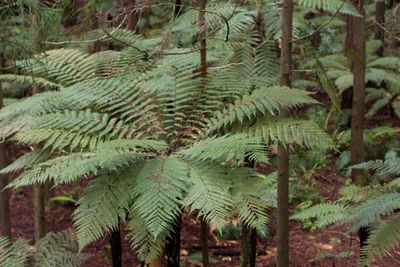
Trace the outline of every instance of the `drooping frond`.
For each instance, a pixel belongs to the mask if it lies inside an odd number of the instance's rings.
[[[255,90],[250,94],[237,101],[221,112],[216,113],[207,123],[207,132],[213,132],[219,129],[231,125],[235,122],[241,123],[245,120],[249,120],[253,119],[258,115],[265,115],[268,113],[275,115],[286,109],[294,109],[306,104],[314,104],[319,103],[311,97],[309,95],[306,91],[278,86],[271,87]]]
[[[181,214],[183,196],[187,189],[188,183],[188,169],[186,164],[178,158],[174,157],[156,157],[146,162],[139,173],[133,191],[136,197],[136,200],[131,208],[131,212],[137,212],[147,227],[143,230],[148,231],[156,240],[162,234],[168,231],[175,222],[177,216]]]
[[[360,15],[356,8],[352,5],[348,3],[347,4],[345,0],[296,0],[296,3],[301,6],[315,10],[321,10],[333,12],[337,12],[339,10],[340,13],[350,15],[356,16],[360,16]]]
[[[86,187],[84,196],[78,200],[78,207],[74,213],[74,224],[77,230],[77,237],[80,249],[97,240],[107,232],[114,230],[118,227],[118,222],[119,218],[124,219],[133,198],[133,185],[135,182],[139,166],[135,166],[118,174],[112,175],[105,175],[95,179]]]
[[[47,160],[51,157],[51,153],[49,151],[45,150],[35,150],[33,151],[25,154],[6,167],[1,170],[0,173],[8,173],[17,172],[26,169],[28,169],[39,163],[43,162]]]
[[[211,162],[201,163],[191,162],[189,163],[190,169],[190,179],[191,185],[184,201],[184,206],[190,206],[192,212],[196,212],[207,221],[221,227],[230,214],[233,206],[233,201],[229,191],[232,185],[231,178],[220,164]]]
[[[294,145],[299,145],[305,147],[316,147],[324,149],[333,147],[332,141],[328,134],[321,129],[317,124],[309,120],[289,118],[270,117],[260,121],[246,130],[250,136],[262,137],[266,143],[276,143],[280,142],[285,144]]]
[[[30,254],[28,248],[28,240],[18,239],[13,245],[8,238],[0,236],[0,266],[7,267],[24,267],[29,259]]]
[[[107,151],[103,150],[101,153],[76,153],[67,155],[59,156],[44,162],[36,165],[31,169],[23,173],[9,184],[10,187],[18,187],[30,185],[37,183],[44,183],[47,181],[52,180],[55,184],[70,183],[89,174],[93,174],[95,175],[110,172],[114,172],[123,168],[134,162],[146,157],[145,153],[128,152],[126,153],[109,150]]]
[[[15,63],[20,72],[26,75],[32,75],[36,77],[40,77],[61,85],[64,86],[68,86],[94,77],[94,63],[87,59],[89,55],[78,50],[72,49],[57,49],[47,51],[44,56],[40,55],[35,58],[28,60],[22,60]]]
[[[362,256],[360,265],[365,266],[371,263],[376,259],[380,259],[387,255],[391,249],[395,248],[399,245],[400,241],[400,225],[399,216],[394,217],[383,221],[378,224],[377,227],[370,232],[367,240],[367,244],[362,250],[361,254]]]
[[[20,238],[13,243],[4,237],[0,237],[0,266],[5,267],[23,267],[27,266],[44,267],[59,267],[63,266],[78,267],[87,260],[88,256],[83,253],[78,253],[77,244],[71,231],[66,231],[59,233],[49,233],[38,241],[34,246],[30,246],[27,240]]]
[[[387,175],[400,175],[400,158],[398,157],[393,157],[383,160],[376,160],[364,162],[356,165],[352,166],[352,168],[357,169],[366,169],[370,171],[374,171],[378,173],[377,174],[382,176]]]
[[[309,219],[316,219],[315,225],[319,227],[325,226],[336,223],[341,223],[347,218],[348,214],[348,208],[342,204],[338,203],[325,203],[323,204],[319,204],[305,210],[299,212],[290,217],[291,219],[303,221]]]
[[[78,267],[86,261],[88,257],[85,253],[78,253],[78,246],[75,239],[74,234],[70,231],[67,231],[59,233],[54,233],[50,232],[43,238],[38,241],[35,245],[35,249],[34,256],[35,266],[52,267],[60,266]]]
[[[233,181],[232,195],[234,204],[234,210],[237,214],[240,221],[252,229],[256,229],[259,234],[266,235],[268,230],[268,221],[269,223],[268,209],[273,205],[269,200],[272,196],[270,194],[275,188],[267,181],[257,176],[257,174],[254,170],[247,168],[237,168],[229,171],[229,175]]]
[[[131,232],[131,236],[130,240],[131,242],[131,246],[135,251],[140,259],[148,262],[157,258],[161,254],[165,244],[165,240],[167,236],[169,230],[171,230],[170,226],[167,231],[163,232],[156,238],[154,238],[147,228],[146,224],[138,213],[134,211],[130,211],[129,216],[128,227]]]
[[[381,195],[377,197],[369,199],[362,203],[353,207],[350,211],[350,215],[345,220],[352,223],[351,230],[357,230],[363,227],[370,226],[381,218],[381,216],[393,214],[395,210],[400,208],[400,193],[394,192]]]
[[[26,75],[6,74],[2,74],[1,76],[0,74],[0,79],[4,81],[17,82],[24,83],[28,83],[32,85],[38,86],[42,88],[59,89],[60,89],[61,85],[45,79],[40,77],[35,77]]]
[[[202,140],[193,144],[187,149],[178,152],[178,154],[193,160],[205,161],[210,160],[210,161],[217,160],[224,162],[231,160],[242,162],[245,157],[248,156],[252,158],[257,157],[257,161],[268,162],[266,146],[263,143],[261,138],[251,137],[245,134],[234,134],[232,135],[227,135],[219,137],[213,137]],[[262,159],[258,155],[265,155]]]

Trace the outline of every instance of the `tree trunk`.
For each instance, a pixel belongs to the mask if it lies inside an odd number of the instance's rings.
[[[366,56],[365,47],[365,22],[364,17],[352,17],[350,20],[351,26],[350,24],[348,35],[352,36],[349,45],[348,50],[351,51],[352,71],[354,76],[353,81],[353,94],[351,126],[351,160],[352,164],[357,164],[364,161],[365,155],[363,137],[365,109],[365,81],[366,73],[365,60]],[[359,184],[362,170],[352,169],[352,178],[355,183]],[[359,7],[359,12],[364,15],[363,0],[354,0],[355,7]]]
[[[250,231],[250,235],[249,239],[250,243],[250,249],[249,253],[250,255],[249,266],[251,267],[255,267],[256,265],[257,247],[257,232],[255,229],[251,229]]]
[[[180,255],[181,235],[181,218],[180,216],[173,230],[174,231],[171,236],[167,238],[166,243],[165,250],[167,258],[167,267],[179,267],[180,265]]]
[[[199,32],[200,52],[200,74],[203,79],[204,84],[203,85],[205,91],[207,86],[205,79],[207,75],[207,50],[206,52],[207,47],[206,38],[207,28],[205,16],[205,12],[207,1],[205,0],[199,0],[199,10],[200,8],[199,17]],[[201,219],[201,236],[202,258],[202,263],[203,267],[207,267],[209,265],[208,244],[208,227],[207,222]],[[174,15],[177,16],[180,12]]]
[[[240,267],[249,267],[250,265],[250,242],[249,238],[250,234],[250,228],[243,224],[242,227],[242,231],[241,238],[242,242],[241,246],[240,265]]]
[[[44,184],[33,184],[34,197],[33,201],[34,211],[34,238],[35,242],[44,237],[45,233],[45,199],[44,201],[45,193]],[[33,45],[37,53],[41,53],[44,49],[43,41],[45,40],[45,32],[42,25],[40,23],[36,14],[33,14],[33,23],[37,25],[37,29],[33,37]],[[32,94],[36,94],[41,92],[40,88],[35,85],[32,89]],[[34,149],[39,149],[39,146],[34,146]]]
[[[203,219],[201,219],[201,239],[202,257],[202,267],[208,267],[209,265],[208,245],[208,234],[209,228],[207,222]]]
[[[115,267],[122,267],[122,248],[121,241],[120,228],[120,224],[118,224],[118,229],[115,230],[111,232],[110,237],[110,242],[112,258],[112,266]]]
[[[379,40],[383,43],[381,45],[376,52],[376,56],[383,57],[384,52],[385,40],[385,35],[384,31],[381,26],[377,25],[375,25],[375,39]],[[376,3],[376,22],[381,25],[384,26],[385,22],[385,1],[383,0],[377,0]]]
[[[289,218],[289,155],[287,147],[279,143],[278,148],[278,181],[277,224],[277,237],[278,241],[277,248],[277,267],[289,267],[289,224],[288,226]],[[292,36],[293,4],[293,0],[284,0],[282,10],[282,25],[281,58],[280,81],[282,86],[291,86],[291,64]]]
[[[365,153],[363,137],[365,109],[365,87],[366,69],[365,64],[366,60],[365,41],[365,25],[364,2],[363,0],[353,0],[354,7],[355,5],[363,16],[364,17],[349,17],[348,20],[347,31],[348,41],[346,49],[350,52],[349,54],[352,62],[353,82],[353,97],[352,106],[351,129],[351,162],[353,165],[365,161]],[[356,184],[361,185],[365,185],[367,182],[363,174],[363,170],[359,169],[352,169],[352,181]],[[365,245],[368,235],[365,228],[361,228],[359,232],[360,244],[361,248]]]
[[[8,237],[11,241],[11,227],[9,207],[9,190],[2,190],[8,185],[7,174],[1,174],[0,177],[0,235]],[[6,165],[6,143],[0,143],[0,169],[3,169]],[[0,109],[3,108],[3,93],[1,87],[1,80],[0,82]],[[0,73],[2,73],[3,64],[4,58],[0,53]]]

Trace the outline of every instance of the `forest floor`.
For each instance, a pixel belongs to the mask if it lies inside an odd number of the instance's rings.
[[[358,244],[357,235],[346,233],[346,226],[329,228],[322,231],[312,231],[304,230],[300,222],[290,221],[290,238],[291,266],[337,266],[350,267],[357,266]],[[13,227],[12,232],[14,238],[20,237],[33,239],[33,213],[32,202],[33,196],[32,189],[27,188],[11,193],[11,218]],[[240,241],[221,241],[211,234],[209,240],[210,256],[217,261],[210,266],[231,267],[239,266]],[[200,251],[200,244],[199,239],[200,225],[196,219],[185,215],[183,219],[181,257],[183,262],[182,266],[200,266],[188,256]],[[333,169],[326,169],[311,177],[326,200],[333,200],[337,198],[339,188],[347,180]],[[73,205],[54,204],[47,208],[46,217],[47,231],[61,231],[72,226]],[[276,222],[272,221],[268,240],[259,240],[257,248],[257,266],[275,266],[276,256],[276,236],[274,226]],[[84,267],[106,267],[111,266],[110,252],[107,237],[86,249],[90,254],[90,258]],[[123,243],[123,266],[141,266],[129,248],[129,242],[128,237]],[[400,266],[400,250],[392,251],[391,256],[375,264],[372,266],[389,267]],[[71,193],[71,190],[81,190],[76,186],[67,185],[57,188],[56,196]]]

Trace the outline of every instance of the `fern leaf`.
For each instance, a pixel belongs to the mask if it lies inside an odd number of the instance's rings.
[[[290,217],[292,218],[290,219],[303,221],[307,219],[316,219],[316,226],[325,226],[336,223],[341,223],[347,218],[348,214],[348,208],[340,203],[327,203],[325,204],[319,204],[297,213]]]
[[[250,137],[244,134],[235,134],[233,135],[224,135],[226,136],[208,138],[202,141],[194,143],[188,149],[178,152],[178,154],[190,159],[194,159],[202,161],[211,160],[227,161],[231,159],[242,161],[247,155],[251,157],[255,154],[265,155],[262,159],[258,158],[259,161],[267,162],[268,160],[266,156],[267,152],[266,147],[262,143],[261,138],[254,137]]]
[[[78,202],[78,207],[74,213],[74,224],[77,230],[77,237],[80,249],[97,240],[108,231],[116,230],[119,218],[123,219],[133,199],[132,191],[137,173],[135,166],[116,175],[105,175],[95,179],[85,188],[85,194]]]
[[[400,223],[399,219],[396,215],[395,217],[383,221],[378,224],[376,228],[370,232],[368,237],[367,244],[362,250],[361,255],[361,266],[366,266],[371,264],[374,260],[383,258],[387,254],[389,250],[396,248],[400,242]]]
[[[131,212],[137,212],[146,225],[148,232],[156,239],[170,228],[175,222],[177,217],[181,214],[182,202],[183,197],[188,185],[188,169],[186,164],[180,159],[172,157],[169,158],[157,157],[148,161],[143,167],[138,175],[137,181],[134,188],[134,193],[137,197],[131,209]]]
[[[383,215],[387,215],[392,214],[395,210],[400,208],[400,193],[388,193],[368,200],[360,204],[353,207],[350,211],[350,215],[345,220],[352,223],[351,230],[355,231],[363,227],[369,226],[378,221]]]
[[[190,206],[192,212],[198,212],[198,216],[202,216],[205,220],[218,226],[222,226],[229,215],[233,206],[233,201],[229,191],[232,185],[228,175],[224,168],[217,164],[211,162],[203,163],[187,163],[190,167],[190,177],[191,185],[183,202],[185,206]]]
[[[305,104],[315,104],[319,102],[310,97],[308,92],[302,90],[286,88],[288,87],[273,86],[273,87],[266,88],[255,90],[251,95],[245,96],[240,100],[237,101],[227,109],[221,112],[217,113],[214,117],[209,120],[207,127],[208,127],[207,132],[212,132],[224,127],[231,125],[235,122],[241,123],[245,120],[254,119],[258,115],[266,115],[268,111],[270,114],[275,115],[286,109],[292,109],[297,108]]]
[[[266,143],[275,143],[279,142],[291,145],[296,144],[305,147],[316,147],[324,149],[331,148],[333,147],[332,141],[328,134],[321,129],[317,124],[311,121],[291,118],[276,118],[272,117],[263,120],[250,127],[247,131],[250,136],[261,137],[265,140]]]

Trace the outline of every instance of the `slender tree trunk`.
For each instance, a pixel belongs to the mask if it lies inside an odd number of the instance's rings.
[[[250,265],[250,228],[243,224],[242,226],[241,241],[242,239],[241,250],[240,263],[240,267],[249,267]]]
[[[34,211],[34,237],[35,243],[45,235],[45,184],[33,184],[34,197],[33,201]],[[41,53],[44,49],[43,41],[45,40],[45,32],[42,25],[41,26],[37,15],[34,13],[33,21],[37,28],[35,33],[33,37],[33,46],[35,47],[36,53]],[[41,92],[40,88],[35,85],[32,89],[32,94],[36,94]],[[41,149],[37,146],[35,146],[34,149]]]
[[[177,223],[174,227],[174,233],[168,238],[167,238],[165,250],[167,258],[167,267],[179,267],[180,265],[180,256],[181,236],[181,217],[180,217],[177,222]]]
[[[351,17],[351,32],[347,33],[352,36],[351,41],[348,48],[351,52],[352,70],[354,76],[353,81],[353,94],[351,128],[351,158],[352,164],[357,164],[364,161],[365,155],[363,137],[364,126],[365,106],[365,75],[366,70],[365,61],[366,56],[365,47],[365,22],[364,17]],[[360,183],[361,170],[352,169],[352,178],[355,183]],[[359,7],[359,12],[364,15],[363,0],[354,0],[355,7]]]
[[[209,265],[208,245],[208,234],[209,228],[207,222],[203,219],[201,219],[201,239],[202,257],[202,267],[208,267]]]
[[[250,235],[249,239],[250,243],[250,257],[249,266],[251,267],[255,267],[256,265],[257,247],[257,232],[255,229],[251,229],[250,231]]]
[[[122,248],[121,239],[120,228],[120,224],[118,224],[118,229],[115,230],[111,232],[110,237],[110,242],[112,258],[112,266],[115,267],[121,267],[122,265]]]
[[[385,1],[383,0],[377,0],[375,5],[376,7],[376,22],[383,26],[384,26],[385,22]],[[384,31],[379,25],[375,25],[375,39],[380,40],[382,43],[378,50],[376,51],[376,55],[382,57],[383,57],[384,52],[385,40],[385,35]]]
[[[0,234],[7,237],[11,240],[11,225],[9,207],[9,190],[2,190],[8,185],[7,174],[1,174],[0,177]],[[5,143],[0,143],[0,169],[3,169],[6,165],[6,150],[7,148]],[[0,109],[3,108],[3,92],[1,88],[1,79],[0,81]],[[3,56],[0,53],[0,73],[2,73],[3,64],[4,60]]]
[[[289,155],[287,147],[279,143],[278,148],[278,191],[277,214],[277,237],[278,241],[277,248],[277,267],[289,267]],[[293,6],[293,0],[283,0],[282,21],[281,62],[280,79],[281,85],[291,87],[291,64],[292,36]]]
[[[200,8],[199,17],[199,31],[200,53],[200,74],[202,78],[205,79],[207,75],[207,48],[206,39],[207,27],[205,17],[205,12],[207,1],[205,0],[199,0],[199,10]],[[206,221],[201,217],[201,236],[202,258],[202,263],[203,267],[207,267],[209,265],[208,244],[208,225]],[[203,79],[204,84],[204,91],[207,85]]]
[[[353,83],[353,97],[352,106],[351,129],[351,162],[353,165],[365,161],[365,153],[363,137],[365,109],[365,86],[366,68],[365,64],[366,56],[365,46],[366,38],[365,33],[364,0],[353,0],[354,7],[355,5],[363,16],[364,17],[349,17],[348,22],[347,33],[348,37],[347,50],[351,52],[349,54],[352,61]],[[360,185],[364,185],[367,183],[363,170],[357,169],[353,169],[351,174],[353,182]],[[359,231],[360,244],[361,248],[365,245],[369,234],[365,228],[361,228]]]

